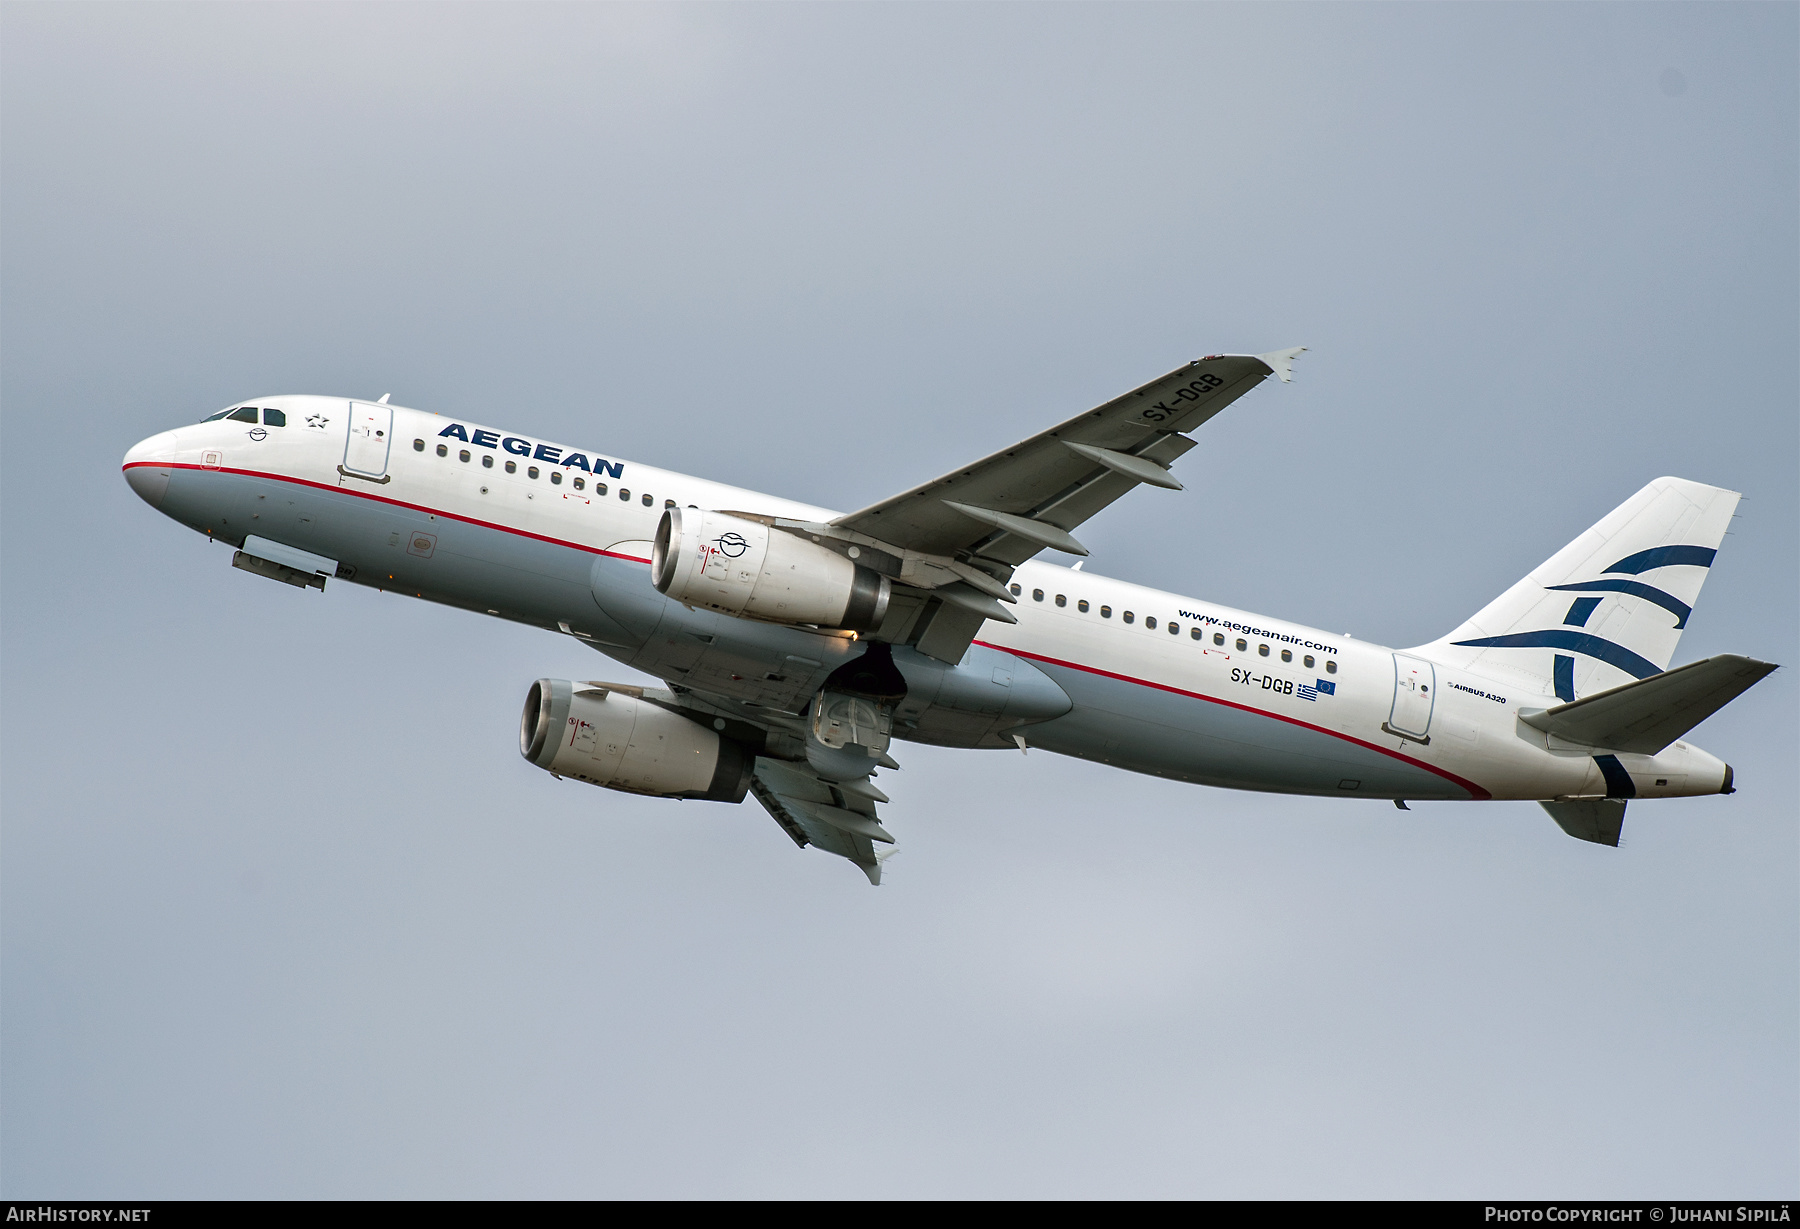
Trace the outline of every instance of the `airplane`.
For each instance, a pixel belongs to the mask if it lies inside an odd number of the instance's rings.
[[[879,809],[891,800],[875,782],[897,740],[969,749],[1039,749],[1160,777],[1222,788],[1384,800],[1536,800],[1571,837],[1616,847],[1629,800],[1734,793],[1733,769],[1683,736],[1778,667],[1730,653],[1669,667],[1740,494],[1676,477],[1657,478],[1444,637],[1400,650],[1083,571],[1079,526],[1139,486],[1182,490],[1170,466],[1199,442],[1193,433],[1271,376],[1290,382],[1298,347],[1260,355],[1207,355],[995,454],[847,514],[433,413],[353,397],[259,396],[141,441],[124,456],[123,475],[136,495],[174,521],[233,547],[233,567],[305,590],[341,579],[567,635],[665,685],[540,678],[529,686],[519,730],[522,757],[554,776],[636,794],[737,803],[752,795],[794,842],[845,857],[877,884],[894,842]],[[1038,558],[1047,550],[1080,559],[1066,567]]]

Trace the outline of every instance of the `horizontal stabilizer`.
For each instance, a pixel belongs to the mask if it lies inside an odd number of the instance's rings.
[[[1617,751],[1655,755],[1779,667],[1738,655],[1719,655],[1546,710],[1520,714],[1520,721],[1571,743]]]
[[[1577,839],[1613,847],[1619,844],[1627,801],[1620,799],[1584,799],[1559,802],[1544,801],[1540,804],[1567,834]]]

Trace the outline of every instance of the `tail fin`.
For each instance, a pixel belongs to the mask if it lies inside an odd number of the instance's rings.
[[[1423,649],[1437,661],[1489,674],[1521,676],[1566,702],[1666,670],[1740,498],[1738,493],[1673,477],[1657,478],[1446,637]]]

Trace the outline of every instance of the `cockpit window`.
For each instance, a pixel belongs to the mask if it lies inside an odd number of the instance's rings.
[[[228,417],[232,420],[257,423],[257,407],[247,406],[233,410]]]
[[[285,427],[286,423],[285,413],[279,409],[264,407],[262,412],[264,424],[268,426]]]
[[[230,408],[216,412],[208,416],[201,420],[203,423],[217,421],[225,418],[234,412]]]

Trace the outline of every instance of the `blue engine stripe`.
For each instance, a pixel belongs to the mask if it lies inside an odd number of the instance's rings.
[[[1608,754],[1592,757],[1602,772],[1607,788],[1607,798],[1631,798],[1636,796],[1635,785],[1629,773],[1622,765],[1617,756]]]
[[[1558,628],[1453,643],[1468,647],[1526,647],[1563,649],[1599,659],[1639,678],[1645,678],[1662,672],[1660,668],[1639,655],[1622,646],[1592,634]]]
[[[1676,628],[1683,629],[1693,610],[1690,606],[1664,591],[1639,581],[1619,579],[1600,579],[1583,583],[1552,586],[1547,587],[1554,591],[1585,592],[1616,592],[1645,599],[1667,610],[1677,617]]]
[[[1644,550],[1628,556],[1604,570],[1608,573],[1620,573],[1637,574],[1662,566],[1687,565],[1710,567],[1717,553],[1715,549],[1689,545],[1669,545]]]

